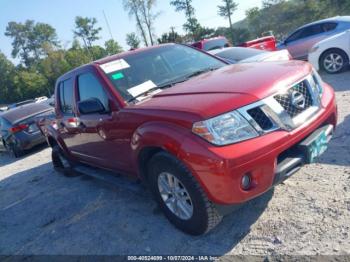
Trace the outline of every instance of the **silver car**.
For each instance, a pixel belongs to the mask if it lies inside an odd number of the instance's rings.
[[[318,21],[305,25],[301,27],[296,30],[291,34],[281,43],[276,48],[280,50],[283,49],[287,49],[293,58],[294,59],[307,60],[308,54],[311,47],[315,44],[322,40],[339,33],[344,31],[350,29],[350,16],[338,16],[336,17],[330,18]]]

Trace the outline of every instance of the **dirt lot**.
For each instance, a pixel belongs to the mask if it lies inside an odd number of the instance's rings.
[[[174,228],[158,210],[149,193],[137,184],[125,182],[122,187],[84,176],[69,178],[63,177],[53,171],[50,161],[50,149],[45,148],[30,154],[18,160],[12,159],[5,154],[0,155],[0,254],[96,254],[100,255],[123,254],[192,254],[220,255],[229,254],[254,254],[258,255],[291,254],[309,255],[320,254],[350,254],[350,89],[350,71],[336,76],[324,76],[325,80],[333,85],[336,90],[339,108],[339,126],[329,149],[318,163],[304,168],[283,184],[259,198],[248,203],[238,211],[224,218],[223,222],[210,234],[200,237],[192,237],[184,234]]]

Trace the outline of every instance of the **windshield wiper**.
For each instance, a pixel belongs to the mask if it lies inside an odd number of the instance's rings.
[[[160,89],[162,88],[157,86],[155,87],[154,87],[136,96],[132,98],[127,101],[129,103],[135,101],[137,98],[141,97],[146,96],[150,93],[155,91],[159,89]]]
[[[200,70],[196,71],[178,80],[172,81],[167,82],[155,87],[148,90],[134,97],[127,101],[129,103],[134,101],[138,98],[141,97],[146,96],[150,93],[160,89],[170,88],[179,83],[184,82],[193,77],[201,74],[219,69],[221,67],[209,67],[211,68],[207,68]]]
[[[194,72],[186,76],[186,79],[188,79],[202,74],[205,73],[219,69],[221,67],[211,67],[203,69],[202,69]]]
[[[148,90],[134,97],[129,100],[128,99],[128,103],[135,101],[138,98],[143,96],[147,96],[150,93],[160,89],[164,89],[172,87],[177,84],[183,82],[187,80],[187,78],[185,78],[175,81],[171,81],[167,82],[155,87]]]

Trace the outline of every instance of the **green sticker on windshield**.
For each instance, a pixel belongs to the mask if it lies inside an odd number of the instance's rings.
[[[119,72],[114,74],[113,73],[112,77],[115,81],[116,80],[124,78],[124,76],[122,72]]]

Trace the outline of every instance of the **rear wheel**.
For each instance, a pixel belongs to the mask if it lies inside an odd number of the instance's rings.
[[[160,152],[153,156],[148,165],[148,178],[151,190],[154,195],[157,202],[169,221],[173,223],[176,227],[185,232],[194,235],[200,235],[208,232],[221,222],[222,217],[217,211],[213,204],[209,201],[204,191],[186,167],[178,160],[169,154],[164,152]]]
[[[18,158],[24,155],[24,151],[22,149],[18,148],[18,146],[14,144],[7,144],[5,141],[4,144],[5,147],[13,157]]]
[[[321,56],[320,61],[320,67],[326,72],[330,74],[334,74],[339,73],[343,71],[348,67],[349,63],[349,59],[346,53],[343,51],[339,49],[335,49],[327,51]]]
[[[52,148],[52,155],[51,153],[52,158],[52,162],[55,169],[57,171],[69,177],[77,176],[77,174],[73,169],[73,165],[71,161],[69,161],[61,149],[58,145],[54,145]]]

